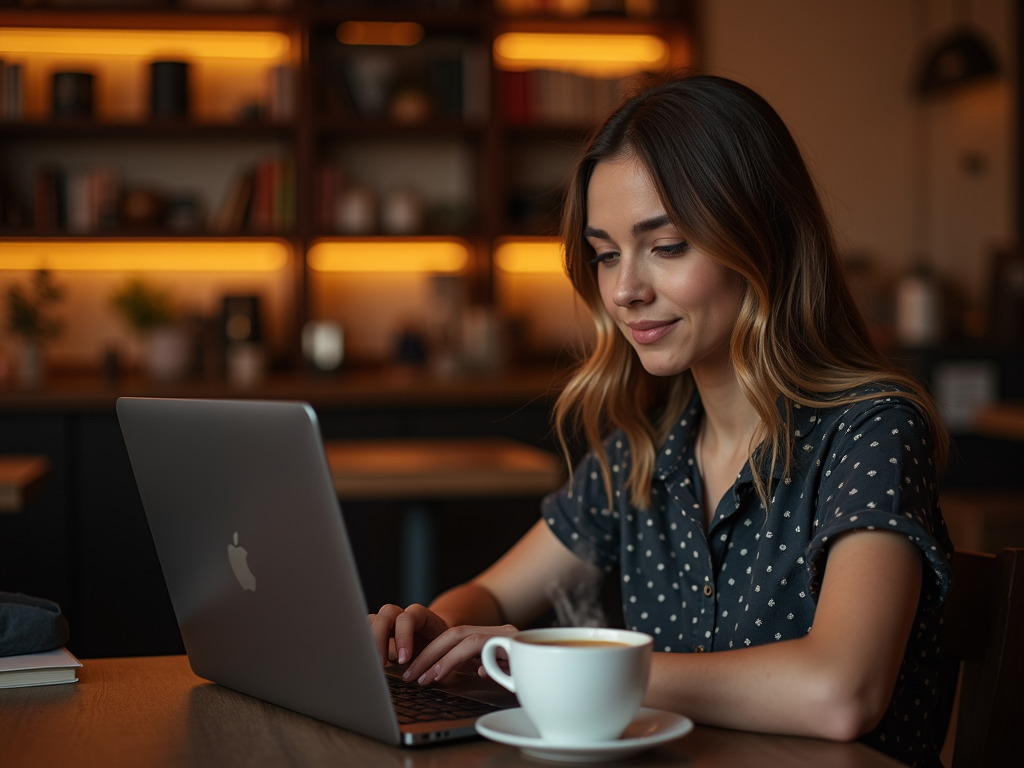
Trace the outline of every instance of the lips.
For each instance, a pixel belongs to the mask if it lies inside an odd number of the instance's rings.
[[[669,333],[676,325],[679,319],[671,321],[634,321],[627,324],[631,331],[633,339],[637,344],[649,344],[657,341]]]

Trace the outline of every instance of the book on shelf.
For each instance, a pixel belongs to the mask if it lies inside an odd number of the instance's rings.
[[[501,97],[506,118],[512,124],[563,125],[585,126],[604,119],[618,103],[624,80],[613,78],[594,78],[573,73],[553,70],[531,70],[519,72],[503,72]]]
[[[251,171],[246,171],[237,175],[232,181],[225,199],[219,211],[211,223],[211,229],[216,234],[237,234],[243,231],[250,210],[255,182],[255,173]]]
[[[23,118],[24,101],[23,86],[23,69],[20,64],[7,62],[0,60],[0,121],[16,121]]]
[[[294,118],[296,109],[296,74],[293,66],[282,64],[269,69],[269,98],[268,109],[270,120],[276,123],[288,122]]]
[[[78,681],[77,671],[83,664],[64,648],[54,650],[37,653],[0,657],[0,688],[10,688],[73,683]]]

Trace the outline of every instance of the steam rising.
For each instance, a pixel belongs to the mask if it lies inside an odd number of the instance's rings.
[[[597,566],[585,565],[569,582],[555,582],[548,587],[547,594],[553,606],[559,626],[584,627],[605,627],[609,625],[601,600],[601,590],[604,574]]]

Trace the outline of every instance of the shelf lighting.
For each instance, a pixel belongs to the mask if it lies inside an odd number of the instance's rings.
[[[280,32],[266,31],[142,30],[104,29],[9,28],[0,28],[0,52],[7,54],[43,54],[73,56],[130,56],[151,58],[178,57],[280,60],[288,53],[290,42],[288,36]]]
[[[336,239],[319,241],[312,246],[307,257],[307,262],[312,269],[319,272],[395,273],[460,273],[469,265],[470,250],[468,244],[463,240],[451,238],[375,238],[371,239]]]
[[[351,45],[411,46],[417,44],[423,39],[425,32],[423,27],[419,24],[411,22],[379,22],[349,21],[339,25],[336,33],[338,40],[344,44]]]
[[[521,71],[536,69],[552,69],[569,71],[591,76],[616,77],[662,68],[669,62],[669,47],[666,41],[654,35],[638,34],[576,34],[511,32],[498,35],[493,44],[494,63],[500,70]]]
[[[563,247],[561,241],[555,238],[506,238],[496,242],[494,253],[494,262],[499,269],[507,273],[557,274],[564,275],[563,258]]]
[[[0,270],[26,270],[49,269],[57,271],[206,272],[275,272],[285,267],[290,260],[291,248],[286,242],[277,240],[232,241],[228,240],[115,240],[61,241],[28,240],[0,242]]]

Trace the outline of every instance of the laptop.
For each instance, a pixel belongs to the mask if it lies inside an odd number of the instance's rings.
[[[514,697],[493,682],[464,674],[453,686],[421,687],[383,669],[367,619],[368,611],[325,455],[316,416],[309,404],[294,402],[120,398],[115,408],[190,664],[199,677],[390,744],[417,745],[474,735],[477,716],[516,704]],[[428,696],[427,713],[409,714],[407,704],[392,701],[393,686],[409,688],[414,696]]]

